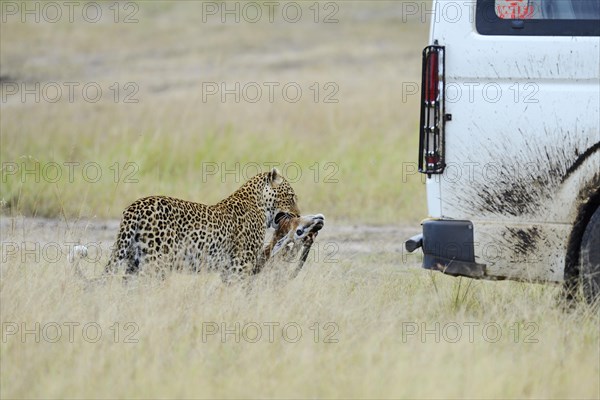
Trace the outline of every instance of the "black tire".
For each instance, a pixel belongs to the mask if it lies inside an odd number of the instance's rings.
[[[600,208],[597,208],[587,225],[582,238],[580,249],[580,276],[583,289],[583,293],[586,299],[590,304],[599,300],[600,296]]]

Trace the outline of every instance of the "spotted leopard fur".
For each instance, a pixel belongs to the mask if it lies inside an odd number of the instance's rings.
[[[249,180],[230,196],[214,205],[208,205],[162,196],[153,196],[140,199],[131,204],[124,212],[119,231],[106,271],[113,274],[123,266],[128,275],[147,269],[159,271],[166,269],[218,270],[225,274],[250,274],[257,271],[256,267],[261,257],[267,228],[273,225],[276,216],[280,213],[300,214],[295,193],[290,184],[277,170],[258,174]]]

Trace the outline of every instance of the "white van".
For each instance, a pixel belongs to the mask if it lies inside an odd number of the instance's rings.
[[[507,279],[566,283],[569,290],[582,281],[586,297],[594,299],[600,288],[600,0],[475,0],[471,2],[436,0],[431,18],[430,45],[423,50],[419,159],[419,171],[425,174],[429,217],[422,224],[422,233],[405,242],[407,251],[423,248],[423,267],[455,275],[489,279]]]

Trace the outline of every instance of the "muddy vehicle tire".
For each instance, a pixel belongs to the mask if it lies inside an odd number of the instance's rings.
[[[582,238],[580,250],[580,280],[585,298],[590,304],[600,300],[600,208],[597,208],[587,225]]]

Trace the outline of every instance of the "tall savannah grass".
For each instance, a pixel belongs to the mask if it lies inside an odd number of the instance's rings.
[[[0,129],[2,261],[0,265],[0,398],[19,398],[599,398],[599,321],[597,311],[578,301],[568,310],[559,301],[559,287],[512,282],[487,282],[453,278],[418,269],[418,261],[399,253],[404,236],[388,233],[386,247],[369,237],[363,223],[412,226],[426,214],[422,181],[413,173],[416,160],[418,95],[406,95],[406,85],[420,82],[420,53],[427,41],[428,25],[417,19],[404,19],[397,2],[339,2],[338,24],[313,24],[308,17],[300,23],[200,23],[202,2],[182,1],[140,1],[139,24],[21,23],[12,19],[0,25],[0,95],[5,95],[5,83],[97,82],[105,91],[98,103],[62,100],[56,103],[25,101],[13,96],[1,104]],[[268,163],[299,166],[302,176],[290,176],[303,212],[325,214],[328,220],[316,246],[330,241],[340,253],[329,261],[323,252],[309,260],[296,280],[286,280],[284,263],[243,284],[224,285],[216,274],[171,273],[163,280],[141,277],[124,284],[118,278],[95,284],[117,230],[114,221],[128,203],[144,195],[164,194],[207,203],[217,202],[238,187],[256,164],[265,169]],[[262,100],[256,103],[202,99],[202,83],[297,82],[305,93],[298,103]],[[81,265],[87,279],[76,276],[63,253],[52,263],[52,247],[44,254],[44,244],[78,241],[102,243],[102,260]],[[337,103],[323,103],[324,83],[338,84]],[[124,83],[136,83],[138,103],[124,103]],[[121,90],[118,103],[108,88],[117,81]],[[320,84],[320,100],[315,103],[309,86]],[[100,226],[92,235],[76,219]],[[58,165],[62,176],[56,176],[51,163]],[[221,338],[222,327],[235,330]],[[234,173],[221,175],[223,166]]]
[[[276,164],[291,178],[305,212],[320,212],[340,220],[381,223],[404,220],[417,221],[426,214],[423,202],[424,186],[415,172],[418,117],[418,94],[406,95],[420,80],[420,52],[426,42],[427,25],[416,19],[404,20],[395,2],[339,3],[338,23],[315,23],[307,16],[298,23],[221,23],[217,16],[202,24],[202,2],[141,2],[136,24],[74,22],[24,24],[13,18],[2,24],[1,64],[3,81],[32,86],[58,83],[65,92],[56,104],[43,100],[55,96],[52,89],[38,104],[31,94],[21,103],[21,94],[6,96],[0,120],[2,176],[0,195],[5,215],[89,217],[119,217],[122,209],[141,195],[164,194],[210,204],[228,195],[258,170]],[[256,83],[264,91],[261,100],[253,104],[253,90],[236,102],[235,96],[203,96],[203,84],[235,86]],[[104,92],[98,103],[85,102],[81,90],[88,82],[96,82]],[[300,86],[303,96],[295,103],[284,100],[282,87],[291,82]],[[64,82],[80,82],[71,103]],[[265,81],[278,83],[271,103]],[[140,89],[134,94],[130,81]],[[119,90],[115,103],[115,82]]]
[[[295,280],[278,279],[277,268],[244,285],[223,285],[218,275],[173,273],[163,281],[142,277],[125,285],[118,278],[101,285],[90,285],[73,274],[67,266],[46,263],[24,265],[15,260],[3,265],[0,298],[3,325],[16,321],[33,331],[38,321],[38,344],[33,333],[5,335],[2,346],[1,398],[317,398],[597,398],[599,392],[598,375],[599,316],[582,302],[567,312],[557,303],[558,287],[509,282],[489,282],[462,280],[420,270],[414,265],[402,271],[344,257],[336,264],[309,263]],[[62,337],[54,343],[56,335],[52,323],[62,326]],[[76,322],[71,343],[67,323]],[[83,336],[85,324],[96,324]]]

